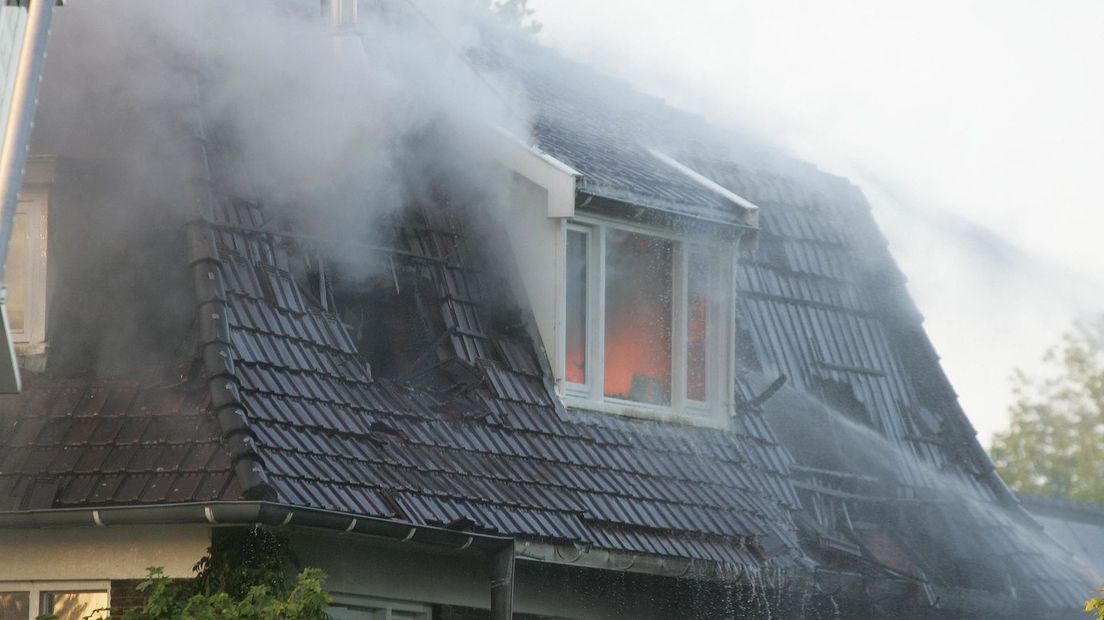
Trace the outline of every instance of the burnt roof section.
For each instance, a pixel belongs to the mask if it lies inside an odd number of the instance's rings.
[[[257,230],[262,211],[241,202],[224,208],[209,230],[218,247],[218,269],[229,326],[234,382],[266,479],[282,502],[435,525],[616,550],[709,561],[728,566],[790,565],[802,562],[790,513],[798,503],[787,477],[788,458],[761,420],[740,420],[730,432],[613,418],[604,415],[561,410],[528,331],[497,316],[493,300],[510,299],[504,275],[487,270],[493,262],[476,248],[497,247],[468,238],[466,227],[472,218],[460,207],[412,209],[413,222],[399,230],[391,259],[410,264],[431,287],[424,299],[443,319],[442,332],[433,334],[426,355],[433,363],[406,379],[375,378],[343,323],[304,294],[291,272],[279,265],[290,262],[287,238]]]

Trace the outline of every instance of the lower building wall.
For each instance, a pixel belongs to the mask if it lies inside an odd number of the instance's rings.
[[[210,542],[210,528],[205,526],[117,526],[101,528],[84,527],[40,529],[0,530],[0,581],[81,580],[112,580],[141,578],[146,575],[148,566],[162,566],[169,577],[192,577],[194,564],[205,554]]]
[[[447,606],[487,610],[490,605],[490,576],[488,559],[476,552],[438,552],[413,545],[378,541],[345,535],[295,533],[292,537],[292,547],[302,566],[322,568],[329,576],[325,586],[337,600],[355,600],[355,596],[373,600],[424,604],[428,606]],[[667,607],[672,599],[667,580],[636,575],[531,563],[519,560],[515,573],[514,609],[517,613],[540,617],[585,620],[628,618],[643,620],[680,617]]]

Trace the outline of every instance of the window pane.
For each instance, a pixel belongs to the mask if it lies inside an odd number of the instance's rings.
[[[17,212],[15,216],[8,251],[7,263],[4,272],[4,282],[7,288],[6,303],[6,310],[12,331],[23,331],[25,324],[25,315],[27,291],[27,273],[28,263],[26,254],[29,246],[27,238],[28,232],[28,216],[24,213]]]
[[[99,610],[105,610],[108,605],[108,597],[106,592],[43,592],[42,597],[41,613],[57,615],[58,620],[80,620],[87,618],[99,619],[108,617],[106,611],[95,613]]]
[[[670,403],[671,374],[671,330],[673,242],[639,234],[613,230],[608,232],[606,259],[605,396],[639,402],[666,405]]]
[[[27,620],[29,612],[29,592],[0,592],[0,620]]]
[[[581,384],[586,383],[586,372],[587,324],[586,320],[587,302],[587,234],[579,231],[567,231],[567,253],[566,266],[567,272],[566,295],[566,354],[565,373],[567,381]]]
[[[704,402],[707,397],[707,341],[709,268],[707,256],[698,252],[691,252],[688,257],[687,304],[687,399]]]

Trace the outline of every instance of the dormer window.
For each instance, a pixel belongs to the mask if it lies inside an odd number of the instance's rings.
[[[565,403],[577,407],[652,417],[717,420],[729,406],[731,333],[732,250],[717,244],[705,244],[673,233],[598,219],[578,219],[567,225],[565,239],[565,271],[563,369]]]

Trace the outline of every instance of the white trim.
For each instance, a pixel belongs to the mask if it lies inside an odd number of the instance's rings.
[[[575,216],[575,202],[576,180],[581,174],[568,165],[545,153],[536,147],[527,145],[512,136],[504,130],[495,128],[491,147],[495,158],[504,166],[547,191],[547,218],[569,218]]]
[[[710,243],[689,235],[598,216],[575,218],[562,228],[561,245],[565,258],[558,272],[561,294],[558,300],[560,318],[557,347],[556,374],[565,379],[557,385],[566,406],[615,414],[715,427],[725,426],[733,407],[734,339],[735,245]],[[672,272],[671,344],[672,348],[670,405],[657,405],[611,398],[604,394],[604,372],[606,237],[610,228],[669,240],[673,243]],[[582,384],[566,382],[566,252],[567,230],[587,233],[587,340],[586,382]],[[687,396],[688,295],[689,257],[693,251],[717,258],[709,262],[709,291],[719,290],[723,292],[708,299],[706,335],[706,402],[692,401]]]
[[[759,207],[748,200],[738,195],[671,157],[653,148],[646,149],[655,157],[704,187],[731,202],[754,214],[758,213]]]

